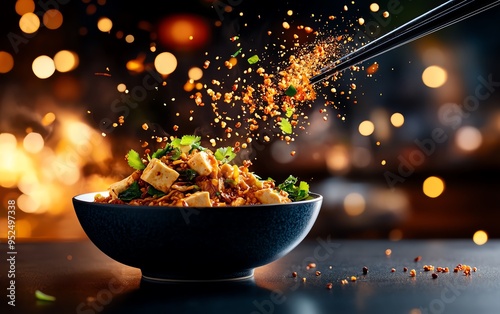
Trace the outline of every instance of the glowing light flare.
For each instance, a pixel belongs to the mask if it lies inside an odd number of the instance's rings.
[[[359,133],[364,136],[369,136],[374,133],[375,128],[374,123],[368,120],[365,120],[360,123],[358,129]]]
[[[365,210],[366,206],[366,202],[364,197],[360,194],[355,192],[351,193],[349,193],[344,199],[343,203],[344,209],[347,215],[352,216],[358,216],[362,214]]]
[[[456,131],[455,138],[455,143],[457,147],[465,151],[470,152],[476,150],[482,145],[483,139],[481,132],[477,128],[470,126],[463,126]]]
[[[30,132],[32,133],[27,134],[24,139],[23,142],[23,146],[25,150],[29,153],[35,154],[40,152],[43,149],[44,145],[44,140],[42,136],[38,133],[34,132]]]
[[[395,127],[399,128],[400,127],[404,124],[404,116],[400,113],[393,113],[390,118],[391,124]]]
[[[445,84],[448,78],[448,75],[446,70],[438,66],[433,65],[428,67],[423,71],[422,76],[422,80],[425,85],[431,88],[438,88]]]
[[[481,230],[479,230],[475,232],[473,236],[473,242],[478,245],[483,245],[487,243],[488,239],[488,235],[485,231]]]
[[[49,78],[55,71],[55,65],[53,59],[48,56],[44,55],[38,57],[33,61],[32,65],[32,69],[34,73],[38,78],[43,79]]]
[[[27,34],[31,34],[36,32],[39,29],[40,25],[40,20],[38,16],[35,14],[30,12],[22,15],[19,21],[19,26],[22,31]]]
[[[195,67],[193,67],[189,69],[188,74],[189,79],[190,79],[194,81],[200,80],[203,76],[203,71],[201,68]]]
[[[441,195],[444,191],[445,187],[445,183],[444,182],[441,178],[435,176],[431,176],[424,180],[423,187],[423,191],[425,195],[431,198],[436,198]]]
[[[167,75],[171,74],[176,68],[177,66],[177,60],[175,56],[171,53],[169,52],[164,52],[157,55],[154,61],[154,65],[156,69],[160,74]]]
[[[370,4],[370,10],[373,12],[378,12],[380,8],[379,4],[375,3],[371,3],[373,4]]]
[[[48,126],[52,124],[55,120],[56,119],[56,115],[52,112],[48,112],[48,113],[44,115],[41,121],[41,124],[44,126]]]
[[[21,16],[27,13],[33,13],[35,9],[35,5],[34,1],[30,0],[17,0],[15,6],[15,10],[17,14]]]
[[[43,23],[48,29],[52,29],[53,30],[57,29],[62,25],[63,21],[63,16],[61,12],[59,10],[55,9],[48,9],[44,14],[42,20],[43,18]]]
[[[97,25],[98,29],[102,32],[106,32],[104,33],[110,32],[113,26],[113,22],[108,18],[107,17],[103,17],[98,20]]]
[[[123,93],[124,92],[128,89],[127,88],[125,84],[123,83],[121,83],[117,85],[117,89],[118,91]]]
[[[342,145],[336,145],[329,149],[326,154],[326,163],[329,170],[333,172],[338,172],[342,173],[348,170],[350,166],[350,157],[346,147]]]
[[[56,70],[60,72],[68,72],[73,70],[78,67],[79,63],[79,59],[78,55],[74,52],[66,50],[62,50],[55,54],[54,58],[54,62]]]
[[[0,51],[0,73],[6,73],[10,71],[11,71],[14,65],[14,60],[13,56],[9,53],[4,51]]]
[[[125,41],[128,43],[133,43],[135,41],[135,37],[132,35],[130,34],[125,37]]]
[[[198,48],[206,44],[210,38],[210,33],[208,24],[202,17],[192,14],[182,14],[168,17],[162,20],[158,25],[158,38],[161,43],[166,46],[178,49],[191,49]]]

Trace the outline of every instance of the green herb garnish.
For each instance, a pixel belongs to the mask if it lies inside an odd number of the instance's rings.
[[[197,172],[195,170],[191,169],[187,169],[183,171],[181,171],[179,172],[180,176],[181,177],[187,181],[193,181],[197,175]]]
[[[150,195],[154,197],[160,197],[165,195],[165,193],[159,190],[158,190],[152,186],[149,186],[147,192]]]
[[[280,129],[286,134],[292,134],[292,126],[289,120],[284,118],[282,118],[280,124]]]
[[[296,95],[297,94],[297,90],[296,89],[293,85],[289,85],[289,86],[285,92],[286,95],[290,97],[292,97]]]
[[[285,181],[277,186],[278,189],[286,192],[289,194],[289,198],[293,201],[299,201],[308,198],[309,194],[309,185],[306,181],[301,181],[298,186],[296,184],[298,180],[297,178],[291,175],[285,180]]]
[[[236,153],[234,152],[232,147],[224,147],[222,148],[218,148],[214,154],[214,156],[215,158],[223,163],[228,163],[236,157]]]
[[[139,153],[132,149],[128,152],[127,157],[127,161],[129,166],[136,170],[142,170],[146,167],[141,158],[139,154]]]
[[[254,55],[250,57],[247,60],[249,64],[255,64],[259,61],[260,61],[259,57],[258,55]]]
[[[38,300],[47,301],[55,301],[56,299],[55,297],[50,295],[46,294],[39,290],[36,290],[35,292],[35,296]]]
[[[179,144],[183,146],[191,146],[196,144],[200,144],[201,138],[202,137],[191,135],[183,135],[181,139]]]
[[[234,53],[230,56],[232,57],[236,57],[242,52],[242,48],[239,49]]]
[[[124,202],[128,202],[135,199],[140,198],[142,194],[142,192],[139,185],[135,180],[126,190],[120,193],[119,192],[118,198]]]

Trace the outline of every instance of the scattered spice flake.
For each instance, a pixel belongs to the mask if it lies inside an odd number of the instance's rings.
[[[284,29],[289,29],[290,28],[290,24],[288,22],[284,21],[282,24],[282,25]]]
[[[348,284],[348,281],[346,279],[342,279],[341,282],[342,285],[344,285]]]
[[[143,131],[144,130],[148,130],[149,128],[148,124],[146,123],[145,122],[142,126]]]
[[[316,268],[317,264],[316,266],[316,263],[309,263],[306,268],[309,269]]]
[[[404,272],[407,272],[408,270],[407,266],[406,268],[405,266],[403,269]]]
[[[357,278],[356,276],[351,276],[350,278],[351,282],[356,282]]]
[[[315,274],[316,276],[320,276],[321,274],[321,272],[320,271],[316,271]]]
[[[254,55],[250,57],[247,60],[249,64],[255,64],[260,61],[260,60],[258,55]]]
[[[416,276],[416,272],[415,269],[411,269],[413,270],[410,270],[410,275],[411,277],[415,277]]]
[[[422,257],[420,256],[418,256],[414,258],[414,261],[417,262],[421,261]]]
[[[305,278],[307,277],[303,277],[302,279],[302,283],[303,281],[305,283],[307,279]]]
[[[292,277],[295,278],[298,276],[297,272],[292,272]]]
[[[385,251],[385,255],[388,256],[390,256],[392,254],[392,250],[390,249],[386,249]]]
[[[290,154],[293,158],[296,154],[296,151],[291,151]]]
[[[36,290],[35,292],[35,296],[38,300],[47,301],[55,301],[56,299],[55,297],[50,295],[46,294],[43,292],[39,290]]]
[[[396,272],[396,269],[395,268],[391,268],[391,272]]]
[[[368,267],[364,266],[362,270],[362,271],[365,276],[368,272]]]
[[[433,279],[437,279],[438,277],[439,276],[435,273],[433,273],[432,276]]]
[[[326,288],[330,290],[333,288],[333,283],[330,282],[326,284]]]

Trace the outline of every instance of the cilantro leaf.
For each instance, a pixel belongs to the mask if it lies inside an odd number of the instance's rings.
[[[187,170],[181,171],[179,173],[181,178],[186,180],[190,182],[194,180],[197,175],[198,175],[196,171],[192,169],[185,169]]]
[[[126,190],[120,193],[119,192],[118,198],[124,202],[128,202],[134,199],[140,198],[142,194],[142,192],[139,185],[135,180]]]
[[[306,199],[309,197],[309,185],[307,182],[301,181],[298,186],[296,184],[298,180],[297,178],[291,175],[283,182],[284,183],[279,184],[277,188],[286,192],[289,194],[289,198],[293,201],[298,201]]]
[[[142,161],[141,157],[140,156],[135,150],[132,149],[128,152],[127,157],[127,161],[129,166],[136,170],[143,170],[146,166]]]
[[[171,156],[170,157],[171,160],[178,160],[180,157],[182,153],[180,149],[179,148],[176,148],[172,149],[172,151],[173,152]]]
[[[280,124],[280,129],[286,134],[292,134],[292,126],[289,120],[285,118],[282,118]]]
[[[173,149],[172,148],[172,147],[168,145],[165,148],[161,149],[161,148],[154,152],[151,158],[160,158],[164,156]]]
[[[181,139],[179,144],[183,146],[190,146],[195,144],[199,144],[201,140],[201,137],[192,135],[183,135]]]
[[[147,192],[150,195],[154,197],[157,196],[155,197],[160,197],[165,195],[165,193],[161,191],[158,190],[152,186],[149,186]]]
[[[236,153],[234,152],[232,147],[223,147],[219,148],[218,148],[214,154],[214,156],[215,158],[223,163],[227,163],[234,159],[236,157]]]

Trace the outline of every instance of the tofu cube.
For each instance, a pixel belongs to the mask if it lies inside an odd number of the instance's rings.
[[[134,173],[119,181],[114,183],[109,186],[109,192],[112,199],[117,199],[119,194],[129,188],[132,184],[137,178]]]
[[[192,194],[184,199],[185,203],[189,205],[187,206],[194,207],[212,207],[210,197],[210,193],[206,191],[201,191]]]
[[[276,191],[270,188],[266,188],[268,189],[264,189],[256,191],[255,194],[256,198],[263,204],[273,204],[284,203],[288,203],[289,201],[288,199],[281,195]]]
[[[153,158],[144,170],[141,176],[141,179],[153,186],[156,189],[165,193],[167,193],[171,186],[177,179],[179,177],[179,173],[166,165],[157,158]]]
[[[192,156],[187,162],[191,169],[195,170],[199,175],[205,176],[209,175],[212,171],[212,167],[210,159],[207,153],[203,151],[201,151]]]

